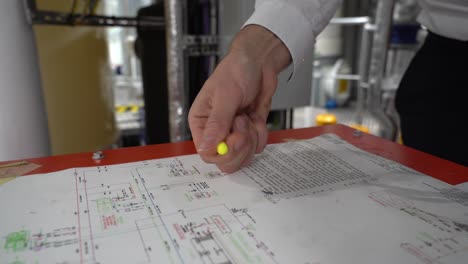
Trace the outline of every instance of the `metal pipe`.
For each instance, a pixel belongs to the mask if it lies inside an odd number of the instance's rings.
[[[371,24],[366,24],[362,27],[361,34],[361,42],[360,46],[358,72],[360,77],[358,85],[357,95],[357,99],[356,122],[362,125],[364,112],[366,108],[366,91],[368,87],[368,75],[369,59],[369,55],[371,47],[371,34],[374,28]]]
[[[164,18],[160,17],[124,17],[126,16],[119,17],[113,16],[91,15],[83,16],[79,14],[70,14],[53,11],[38,11],[33,14],[31,22],[36,25],[51,25],[74,26],[105,26],[128,27],[141,27],[164,28],[165,25]]]
[[[370,20],[370,18],[366,16],[364,17],[347,17],[333,18],[330,23],[332,24],[339,25],[362,25],[368,23]]]
[[[352,74],[337,74],[336,76],[335,74],[335,79],[344,80],[355,81],[359,81],[360,79],[360,75],[356,74],[358,75]]]
[[[182,3],[185,1],[175,0],[164,0],[165,15],[166,23],[166,36],[167,58],[168,97],[169,107],[169,122],[170,138],[171,142],[183,141],[189,139],[187,116],[188,116],[188,93],[185,88],[184,57],[183,18],[183,8]]]
[[[389,119],[384,113],[382,107],[382,82],[384,71],[391,27],[392,22],[393,8],[396,0],[380,0],[378,3],[375,16],[375,30],[373,36],[371,55],[370,59],[369,80],[369,110],[374,117],[379,121],[382,126],[379,132],[380,136],[390,139],[394,137],[396,129]]]
[[[38,10],[36,4],[36,0],[23,0],[24,7],[27,19],[29,23],[37,25],[46,25],[79,26],[106,26],[129,27],[150,27],[163,29],[165,25],[164,17],[148,17],[144,16],[136,18],[134,17],[123,17],[83,14],[76,14],[45,10]]]
[[[371,53],[371,57],[369,73],[369,80],[371,87],[370,93],[372,101],[370,105],[375,108],[380,107],[381,99],[381,87],[384,71],[389,40],[392,18],[392,12],[394,4],[394,0],[380,0],[377,5],[375,25],[376,29],[373,36],[373,43]]]

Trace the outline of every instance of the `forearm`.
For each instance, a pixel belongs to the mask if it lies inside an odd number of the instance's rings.
[[[276,35],[285,45],[289,51],[292,62],[295,70],[302,65],[306,58],[312,56],[312,48],[317,36],[329,22],[339,5],[341,0],[256,0],[255,11],[244,25],[260,25]]]
[[[277,36],[267,29],[258,25],[248,25],[241,30],[236,36],[231,44],[230,53],[235,53],[244,55],[249,59],[253,60],[262,67],[268,67],[276,73],[278,74],[291,63],[291,56],[289,50],[281,40]]]

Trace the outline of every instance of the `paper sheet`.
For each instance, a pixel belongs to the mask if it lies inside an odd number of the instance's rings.
[[[257,157],[251,166],[231,175],[223,175],[214,166],[205,164],[195,155],[117,165],[74,169],[35,176],[21,177],[0,186],[0,263],[273,263],[468,263],[468,201],[466,193],[438,180],[422,175],[406,167],[360,150],[331,134],[327,134],[310,140],[271,145]]]
[[[467,192],[467,196],[468,194],[468,182],[464,182],[466,183],[463,183],[456,185],[457,188],[465,192]]]

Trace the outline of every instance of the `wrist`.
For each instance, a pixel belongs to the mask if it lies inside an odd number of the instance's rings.
[[[240,31],[232,42],[229,53],[234,54],[240,54],[257,64],[262,68],[266,68],[278,74],[290,64],[291,60],[290,52],[286,46],[277,36],[267,29],[258,25],[248,25]]]

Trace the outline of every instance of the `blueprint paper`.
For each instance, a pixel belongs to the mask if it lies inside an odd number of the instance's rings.
[[[457,188],[465,192],[468,192],[468,182],[464,182],[466,183],[463,183],[456,185]],[[468,196],[468,193],[467,194]]]
[[[443,263],[468,263],[468,200],[465,192],[396,163],[358,149],[331,133],[308,140],[269,145],[263,153],[257,156],[251,166],[231,175],[221,174],[215,166],[203,163],[197,155],[184,156],[116,165],[73,169],[53,173],[16,178],[0,186],[0,263],[220,263]]]

